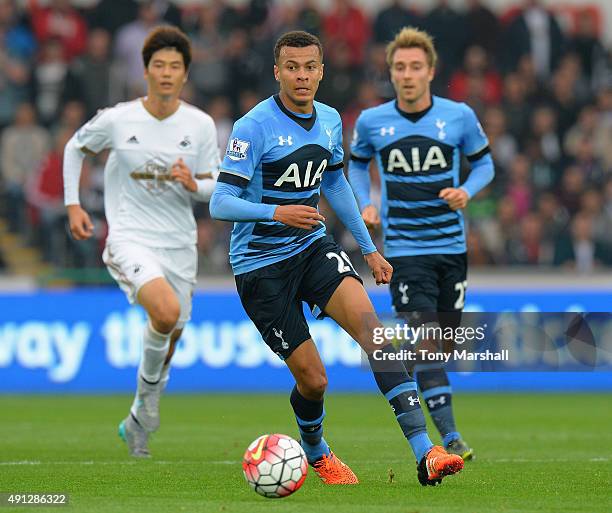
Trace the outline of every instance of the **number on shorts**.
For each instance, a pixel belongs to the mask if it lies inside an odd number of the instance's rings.
[[[457,310],[461,310],[464,308],[465,300],[465,294],[467,287],[467,280],[462,282],[457,282],[454,287],[454,290],[458,292],[458,297],[453,307]]]
[[[328,259],[336,259],[338,265],[337,269],[340,274],[351,271],[355,272],[353,267],[347,254],[342,250],[339,255],[333,252],[328,252],[326,255]]]

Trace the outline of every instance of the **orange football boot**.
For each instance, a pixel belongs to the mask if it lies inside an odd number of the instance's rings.
[[[425,486],[429,485],[434,486],[441,483],[443,477],[454,474],[463,469],[464,462],[461,456],[447,453],[443,447],[439,446],[433,446],[417,466],[417,471],[418,479],[421,485]]]
[[[325,484],[357,484],[359,483],[358,479],[351,469],[344,463],[331,451],[329,456],[324,455],[312,465],[314,471]]]

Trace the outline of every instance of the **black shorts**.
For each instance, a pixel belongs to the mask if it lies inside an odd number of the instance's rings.
[[[302,343],[311,338],[301,302],[307,302],[317,319],[324,317],[324,310],[329,300],[343,279],[349,275],[362,282],[349,260],[347,255],[330,235],[317,240],[297,255],[267,266],[235,276],[238,293],[245,311],[254,323],[268,346],[284,360]]]
[[[425,313],[448,312],[435,318],[445,325],[458,325],[464,305],[467,286],[467,256],[465,252],[461,254],[450,254],[405,256],[388,259],[394,270],[390,286],[393,307],[396,313],[416,313],[421,314],[419,321],[424,322],[431,320]]]

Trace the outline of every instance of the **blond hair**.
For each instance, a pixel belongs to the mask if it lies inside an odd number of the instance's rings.
[[[386,56],[387,64],[391,67],[393,60],[394,53],[401,48],[420,48],[425,52],[429,66],[433,68],[436,64],[437,60],[437,56],[432,37],[426,32],[413,27],[404,27],[386,47]]]

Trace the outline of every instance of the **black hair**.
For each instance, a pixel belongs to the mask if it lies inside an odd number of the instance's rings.
[[[189,67],[191,62],[191,46],[188,37],[178,28],[171,26],[161,26],[152,30],[148,35],[143,45],[142,52],[144,67],[147,68],[154,53],[160,50],[168,48],[173,48],[182,55],[186,71]]]
[[[318,37],[314,36],[314,35],[304,31],[292,31],[282,35],[277,41],[274,48],[274,57],[275,63],[277,63],[280,55],[281,48],[285,46],[301,48],[311,46],[315,46],[318,48],[321,59],[323,58],[323,50],[322,45]]]

